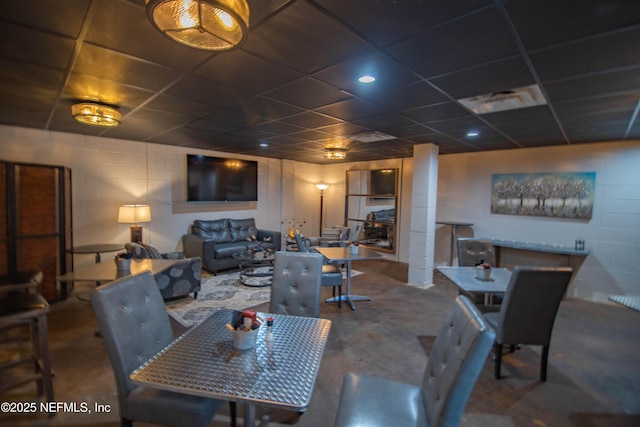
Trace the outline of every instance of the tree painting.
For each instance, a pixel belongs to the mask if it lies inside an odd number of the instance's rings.
[[[564,218],[588,219],[592,217],[595,183],[595,172],[582,172],[580,173],[509,174],[494,174],[492,180],[492,195],[491,212],[498,214],[541,216]]]

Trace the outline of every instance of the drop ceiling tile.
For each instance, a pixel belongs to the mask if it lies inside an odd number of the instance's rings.
[[[417,122],[423,123],[427,123],[445,120],[462,117],[471,116],[470,112],[456,102],[444,102],[446,103],[437,104],[405,111],[402,112],[403,115]]]
[[[303,78],[269,92],[267,95],[270,98],[302,108],[307,109],[312,109],[346,99],[351,96],[331,86],[311,78]]]
[[[266,60],[243,50],[224,52],[214,56],[197,69],[194,74],[219,82],[232,87],[255,93],[261,93],[303,77],[303,75],[287,67]]]
[[[634,93],[640,90],[640,67],[624,70],[588,76],[545,84],[544,87],[551,102],[556,103],[563,103],[568,101],[581,100],[588,100],[613,94],[617,94]]]
[[[519,53],[504,22],[495,9],[489,8],[465,17],[443,26],[392,45],[384,49],[390,54],[404,64],[414,69],[424,78],[429,78],[457,71],[477,65],[510,57]]]
[[[267,97],[258,96],[241,101],[243,102],[237,107],[240,108],[248,114],[258,116],[268,120],[276,120],[288,116],[300,113],[305,110]]]
[[[165,91],[167,94],[193,101],[195,101],[210,105],[228,107],[242,103],[246,99],[250,97],[250,94],[239,89],[235,89],[203,78],[189,76],[179,80]]]
[[[0,8],[0,18],[6,19],[14,22],[24,24],[30,27],[39,29],[47,32],[60,34],[68,37],[75,38],[79,36],[87,12],[91,4],[91,0],[65,0],[64,6],[61,5],[59,0],[22,0],[18,1],[3,2],[2,8]],[[3,23],[0,27],[6,24]]]
[[[387,133],[389,130],[413,124],[413,122],[397,114],[386,114],[388,115],[371,116],[366,118],[355,120],[353,122],[360,125],[380,132]]]
[[[640,28],[636,28],[625,31],[621,31],[573,43],[566,44],[536,52],[530,55],[531,60],[543,82],[571,78],[577,76],[586,76],[592,73],[599,73],[607,71],[615,71],[624,67],[640,67],[640,58],[635,52],[640,51]]]
[[[526,48],[530,50],[538,49],[567,42],[572,40],[586,37],[623,27],[637,25],[640,14],[640,2],[633,0],[582,0],[578,3],[568,2],[542,2],[537,0],[504,1],[506,10]]]
[[[152,90],[158,90],[163,88],[181,75],[175,70],[131,57],[112,50],[89,44],[84,44],[73,69],[75,73],[83,74],[128,85],[129,86]]]
[[[91,76],[76,73],[72,73],[65,87],[62,98],[70,104],[77,100],[90,100],[118,106],[136,106],[146,101],[155,94],[148,90],[128,86],[110,80],[106,80]]]
[[[396,111],[399,111],[412,108],[441,103],[452,99],[430,84],[422,81],[410,84],[387,89],[380,89],[372,87],[370,91],[362,94],[362,97],[380,105],[385,106]]]
[[[379,45],[383,46],[397,40],[451,20],[479,8],[491,4],[491,0],[461,0],[445,2],[439,1],[379,1],[363,3],[354,1],[334,0],[318,0],[317,2],[334,13],[339,18]]]
[[[353,120],[365,117],[389,113],[389,111],[385,108],[362,99],[358,98],[350,98],[324,107],[318,108],[316,111],[329,115],[333,117],[347,121]]]
[[[145,104],[145,108],[157,110],[177,114],[181,114],[193,118],[201,118],[220,110],[220,107],[217,107],[172,96],[165,94],[159,94]]]
[[[371,130],[372,129],[352,123],[345,122],[337,124],[327,126],[317,129],[335,136],[343,136],[352,135],[364,132]]]
[[[280,122],[286,123],[305,128],[313,128],[326,126],[334,124],[340,123],[341,121],[333,117],[315,112],[308,111],[301,113],[297,114],[280,119]]]
[[[459,99],[517,88],[526,86],[536,83],[523,60],[519,57],[515,57],[499,61],[449,74],[439,78],[431,79],[430,82],[444,92],[454,99]]]
[[[313,72],[350,57],[372,51],[373,47],[334,19],[328,16],[306,2],[295,2],[290,6],[268,19],[268,25],[262,25],[252,30],[250,37],[243,49],[280,64],[285,64],[302,73],[309,73]],[[339,43],[334,42],[339,39]],[[295,57],[295,61],[290,60]]]
[[[11,22],[0,22],[0,56],[15,59],[29,63],[33,63],[63,70],[66,68],[72,57],[74,46],[74,41],[68,38],[16,25]]]

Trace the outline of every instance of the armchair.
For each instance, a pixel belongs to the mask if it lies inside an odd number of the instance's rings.
[[[177,261],[170,267],[162,271],[155,274],[154,278],[164,300],[186,295],[193,293],[194,300],[201,288],[201,280],[202,262],[199,257],[184,258],[183,252],[177,252],[161,253],[153,246],[132,242],[125,243],[125,249],[132,254],[134,259],[173,259]]]
[[[184,259],[184,253],[180,251],[169,252],[165,253],[160,253],[156,247],[142,243],[128,242],[124,244],[127,252],[132,254],[134,259]]]
[[[470,394],[484,365],[495,335],[473,304],[464,296],[458,296],[441,327],[438,333],[428,359],[421,386],[402,383],[372,376],[349,373],[344,378],[336,420],[335,427],[420,426],[457,426],[460,420]]]
[[[496,332],[496,337],[494,346],[495,356],[495,378],[500,379],[501,360],[503,345],[509,345],[512,353],[519,344],[542,346],[540,369],[540,381],[546,381],[548,353],[553,326],[560,303],[564,295],[572,275],[572,268],[516,267],[511,277],[499,312],[489,312],[484,314],[484,318]]]
[[[315,246],[326,246],[330,247],[335,246],[346,246],[350,235],[351,230],[349,227],[339,226],[334,226],[330,228],[323,228],[320,237],[305,237],[304,240],[307,245],[312,247]]]

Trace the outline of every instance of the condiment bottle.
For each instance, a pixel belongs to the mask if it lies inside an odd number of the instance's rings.
[[[268,342],[272,342],[274,338],[273,331],[273,322],[274,318],[270,317],[268,318],[267,319],[267,327],[265,335],[265,340]]]

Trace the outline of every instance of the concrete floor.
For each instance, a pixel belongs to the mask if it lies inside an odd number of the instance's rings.
[[[640,313],[617,305],[600,304],[569,298],[561,304],[552,339],[547,383],[538,382],[539,348],[526,346],[503,359],[503,380],[493,379],[493,365],[489,357],[468,403],[461,425],[494,427],[531,426],[543,427],[568,426],[640,426]],[[321,315],[333,323],[310,408],[301,416],[282,411],[268,410],[273,426],[288,425],[316,427],[333,425],[343,376],[350,370],[416,384],[420,382],[429,349],[442,320],[457,293],[455,287],[436,272],[435,286],[425,290],[406,285],[407,265],[391,261],[356,262],[353,267],[366,273],[353,279],[354,293],[369,295],[373,301],[357,303],[357,311],[352,311],[345,305],[340,311],[334,304],[323,304]],[[94,335],[97,325],[89,303],[76,297],[91,290],[91,284],[79,286],[66,301],[53,304],[49,318],[49,332],[55,377],[54,386],[57,402],[87,404],[92,413],[61,412],[50,418],[41,413],[21,415],[0,413],[0,426],[76,426],[115,427],[119,425],[115,387],[110,365],[101,338]],[[0,395],[0,401],[35,402],[35,387],[31,384]],[[229,426],[226,404],[211,423],[211,427]],[[96,412],[96,404],[104,411]],[[266,411],[259,408],[259,416]]]

